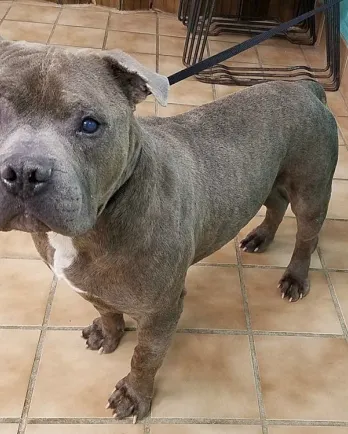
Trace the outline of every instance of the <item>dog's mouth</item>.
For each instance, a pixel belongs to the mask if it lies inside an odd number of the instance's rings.
[[[30,213],[25,212],[20,214],[19,214],[12,218],[8,226],[5,230],[16,230],[24,232],[34,233],[43,232],[49,232],[51,229],[44,223]]]

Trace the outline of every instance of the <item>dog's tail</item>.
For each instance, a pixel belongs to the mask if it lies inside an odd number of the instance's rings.
[[[327,104],[327,100],[326,96],[325,91],[322,85],[317,82],[313,80],[302,80],[298,82],[298,83],[315,94],[322,103],[326,105]]]

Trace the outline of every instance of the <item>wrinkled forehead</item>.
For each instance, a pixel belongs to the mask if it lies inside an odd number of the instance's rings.
[[[87,111],[92,108],[102,110],[105,102],[105,86],[112,84],[107,83],[110,79],[99,57],[94,53],[85,51],[73,52],[56,47],[51,47],[35,44],[6,43],[0,42],[0,99],[9,101],[18,114],[29,115],[47,116],[51,115],[57,118],[63,119],[70,116],[77,111]]]

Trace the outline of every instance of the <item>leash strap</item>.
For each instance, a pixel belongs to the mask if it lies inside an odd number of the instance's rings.
[[[261,33],[252,38],[201,61],[180,71],[179,71],[168,77],[169,84],[173,85],[189,77],[197,74],[202,71],[210,68],[249,49],[266,40],[278,34],[281,34],[290,28],[311,17],[316,14],[327,10],[335,5],[339,4],[343,0],[328,0],[326,4],[314,9],[267,31]]]

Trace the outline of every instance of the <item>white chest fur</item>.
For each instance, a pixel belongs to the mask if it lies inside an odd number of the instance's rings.
[[[48,239],[51,246],[55,251],[54,254],[52,267],[51,267],[57,277],[57,278],[66,280],[66,282],[77,292],[83,293],[86,292],[77,288],[66,278],[65,271],[68,268],[72,265],[77,255],[77,252],[74,246],[71,238],[52,232],[48,232]]]

